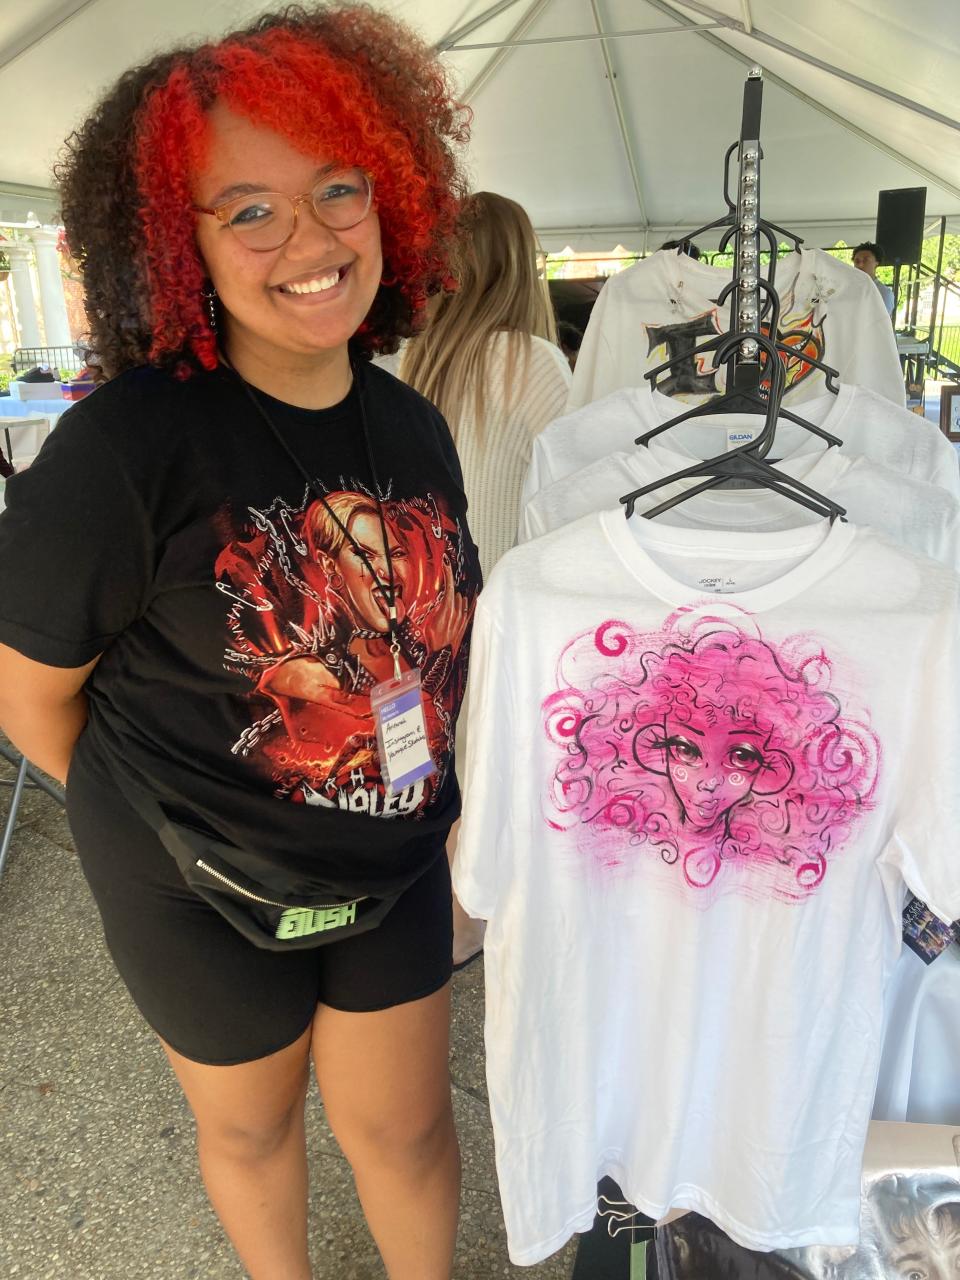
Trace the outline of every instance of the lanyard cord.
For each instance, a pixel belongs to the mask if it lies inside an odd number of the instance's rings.
[[[387,584],[381,581],[363,548],[333,510],[318,484],[289,445],[253,389],[221,354],[221,360],[234,375],[280,446],[306,482],[308,488],[320,502],[364,564],[377,588],[388,602],[390,650],[393,657],[395,678],[400,679],[399,655],[404,650],[399,635],[397,619],[395,576],[386,525],[383,505],[370,437],[362,387],[362,375],[360,365],[351,361],[354,378],[353,388],[356,392],[365,451],[373,483],[373,495],[377,506],[388,576]]]

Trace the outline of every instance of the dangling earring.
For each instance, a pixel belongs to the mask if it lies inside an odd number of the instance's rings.
[[[337,591],[341,590],[344,584],[344,580],[342,576],[339,572],[334,572],[329,575],[328,580],[328,585],[332,591]]]
[[[210,328],[214,331],[218,329],[217,310],[216,303],[218,296],[216,289],[211,283],[208,290],[205,286],[201,291],[201,296],[207,305],[208,315]]]

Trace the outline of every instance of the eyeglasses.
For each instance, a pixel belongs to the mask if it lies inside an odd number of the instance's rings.
[[[267,252],[278,249],[288,242],[296,230],[300,207],[305,202],[309,203],[318,221],[332,230],[346,230],[360,223],[370,209],[373,189],[372,180],[360,168],[351,168],[326,175],[310,192],[294,197],[276,192],[257,192],[240,196],[213,207],[193,206],[195,211],[215,216],[249,249],[256,252]]]

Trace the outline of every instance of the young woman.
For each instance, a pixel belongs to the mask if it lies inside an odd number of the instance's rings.
[[[520,495],[535,436],[564,411],[571,381],[568,363],[557,345],[556,325],[545,282],[539,277],[537,239],[525,210],[514,201],[491,192],[477,192],[464,203],[457,290],[445,293],[436,303],[425,331],[406,345],[399,368],[400,376],[434,403],[448,421],[461,458],[473,530],[485,575],[516,541]]]
[[[556,325],[545,282],[539,277],[537,239],[525,210],[514,201],[488,191],[473,194],[464,205],[458,289],[436,299],[425,331],[405,346],[398,375],[438,406],[450,424],[463,466],[472,528],[485,576],[516,541],[521,490],[536,436],[565,409],[571,378],[568,362],[556,343]],[[454,956],[459,968],[481,953],[483,924],[469,919],[456,901],[454,905]],[[451,861],[455,857],[456,827],[447,848]],[[465,743],[461,732],[458,753],[464,759]]]
[[[200,1167],[211,1199],[252,1280],[308,1280],[307,1185],[303,1106],[311,1057],[331,1125],[353,1169],[366,1217],[392,1280],[446,1280],[451,1274],[460,1175],[447,1072],[452,903],[443,845],[460,806],[451,760],[479,574],[455,449],[443,419],[422,397],[367,362],[411,333],[428,296],[442,286],[462,192],[453,150],[465,129],[431,53],[405,29],[364,5],[285,9],[210,45],[177,49],[127,73],[69,141],[59,175],[68,240],[83,269],[93,344],[110,380],[64,416],[34,466],[8,483],[0,544],[0,723],[20,750],[67,785],[71,827],[115,963],[143,1015],[159,1036],[196,1118]],[[323,886],[317,910],[296,902],[297,929],[277,929],[276,939],[315,934],[316,947],[257,947],[215,907],[219,891],[239,910],[251,893],[237,874],[192,889],[135,797],[147,796],[178,829],[258,859],[276,880]],[[435,768],[395,792],[385,784],[369,694],[395,672],[419,670],[423,721]],[[376,927],[359,930],[355,921],[370,901],[392,903]]]

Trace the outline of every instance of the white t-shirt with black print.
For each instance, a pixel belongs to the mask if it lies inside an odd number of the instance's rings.
[[[672,1206],[702,1212],[742,1245],[756,1249],[852,1244],[858,1235],[861,1163],[880,1054],[884,985],[900,949],[901,910],[907,886],[945,921],[959,917],[960,725],[953,711],[960,703],[960,576],[873,533],[841,522],[770,533],[703,533],[624,517],[618,510],[595,514],[506,554],[480,597],[471,663],[469,786],[455,874],[456,892],[469,914],[485,918],[487,1072],[500,1186],[512,1261],[536,1264],[594,1221],[597,1176],[612,1175],[630,1202],[655,1219]]]
[[[848,456],[833,448],[823,452],[799,454],[778,463],[776,469],[839,504],[852,522],[874,528],[902,547],[931,557],[960,572],[960,500],[940,488],[895,473],[860,456]],[[519,542],[524,542],[566,525],[586,514],[607,508],[622,496],[693,465],[698,456],[660,443],[659,439],[628,453],[615,453],[550,485],[532,498],[521,515]],[[789,529],[814,523],[822,517],[771,489],[741,488],[716,488],[683,500],[680,504],[655,517],[657,523],[698,529],[708,536],[715,530],[745,530],[759,532]],[[693,488],[700,481],[688,480],[661,487],[636,501],[637,515]],[[755,421],[748,429],[761,429]]]
[[[608,279],[597,298],[578,356],[569,403],[571,409],[593,402],[622,387],[644,385],[644,375],[658,365],[687,353],[698,344],[729,329],[729,300],[720,308],[715,301],[732,279],[731,270],[714,267],[673,251],[659,251]],[[781,301],[779,329],[784,341],[839,371],[841,380],[870,388],[902,407],[905,403],[904,383],[890,317],[871,279],[864,273],[818,249],[804,250],[779,260],[774,281]],[[715,395],[724,388],[725,370],[714,368],[710,357],[689,356],[676,364],[659,385],[666,395],[693,402]],[[787,401],[792,404],[821,393],[825,375],[794,357],[786,363]]]
[[[960,459],[949,441],[933,424],[863,388],[842,383],[837,395],[827,392],[796,407],[797,414],[841,440],[844,454],[859,454],[899,474],[940,486],[960,499]],[[536,438],[522,496],[524,504],[541,489],[611,453],[634,450],[637,437],[673,419],[681,410],[674,400],[642,387],[621,389],[596,402],[556,419]],[[760,416],[720,414],[688,421],[663,433],[655,439],[704,458],[726,451],[731,441],[727,431],[762,424]],[[826,449],[825,442],[801,427],[781,417],[777,429],[774,454],[783,457]]]

